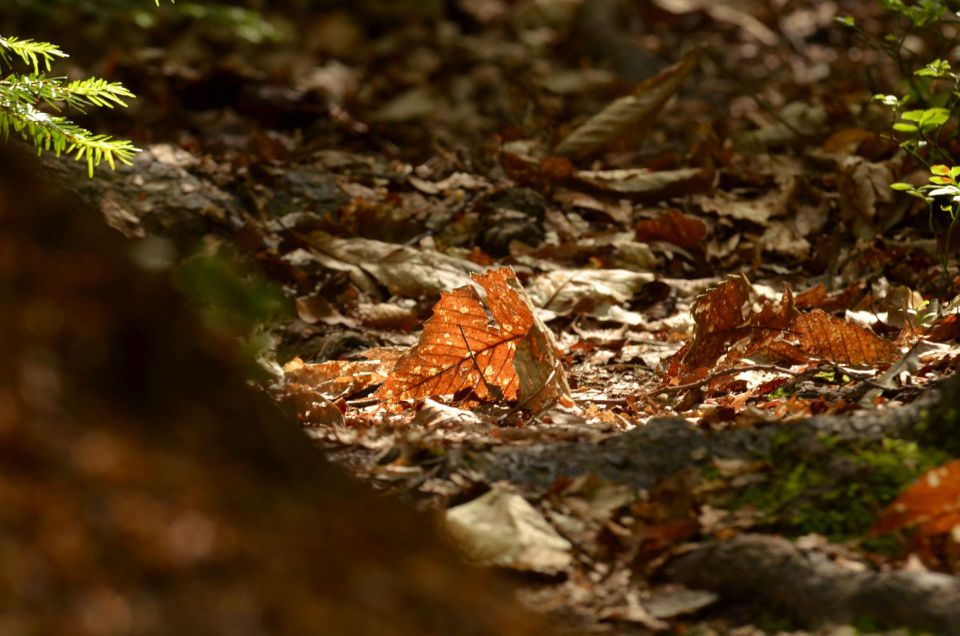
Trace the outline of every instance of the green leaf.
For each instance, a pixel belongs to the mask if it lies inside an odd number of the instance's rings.
[[[897,182],[890,185],[891,189],[898,191],[909,191],[914,190],[914,186],[910,184],[902,182]]]

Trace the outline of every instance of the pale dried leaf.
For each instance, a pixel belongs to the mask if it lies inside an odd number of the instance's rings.
[[[623,304],[627,302],[645,285],[654,280],[654,274],[617,269],[571,269],[553,271],[538,276],[529,283],[528,294],[535,305],[559,314],[567,314],[575,310],[590,314],[593,309],[610,302]]]
[[[414,298],[426,295],[438,294],[444,290],[470,283],[469,274],[481,271],[481,267],[467,260],[449,256],[433,251],[421,250],[411,247],[362,238],[341,239],[317,230],[309,235],[312,257],[329,269],[349,272],[352,282],[360,288],[376,295],[378,283],[395,295]]]
[[[699,58],[700,48],[695,48],[689,52],[678,62],[640,84],[635,90],[633,95],[622,97],[612,102],[605,108],[576,129],[556,146],[554,151],[556,155],[574,158],[582,158],[596,151],[619,138],[627,130],[642,123],[649,125],[666,103],[680,88],[684,80],[695,67]]]
[[[675,170],[651,171],[639,169],[609,170],[603,171],[578,171],[573,176],[575,182],[596,192],[649,201],[659,200],[706,191],[711,187],[714,176],[712,170],[703,168],[683,168]]]
[[[484,495],[465,504],[449,509],[446,514],[446,528],[457,545],[475,562],[526,571],[554,574],[564,570],[572,561],[572,545],[557,533],[541,514],[522,497],[496,487]]]

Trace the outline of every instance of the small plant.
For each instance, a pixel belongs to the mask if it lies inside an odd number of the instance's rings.
[[[960,214],[960,188],[957,181],[960,170],[946,144],[952,135],[950,121],[960,108],[960,74],[954,71],[947,59],[939,57],[925,64],[905,46],[908,36],[925,36],[945,56],[955,48],[960,38],[959,3],[939,0],[920,0],[909,4],[900,0],[879,0],[880,4],[904,20],[905,28],[879,39],[861,30],[851,17],[839,18],[840,22],[851,29],[867,45],[887,55],[899,68],[907,88],[903,96],[884,94],[875,95],[874,100],[892,108],[891,138],[918,163],[929,171],[928,183],[921,186],[900,182],[891,184],[892,188],[925,200],[929,204],[931,232],[937,233],[935,222],[940,215],[947,220],[946,238],[951,236]],[[948,240],[943,240],[940,256],[946,273],[948,262]]]

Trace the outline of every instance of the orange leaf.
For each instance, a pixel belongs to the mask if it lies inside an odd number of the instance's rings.
[[[572,403],[564,374],[560,365],[558,348],[549,331],[533,313],[533,308],[511,268],[503,268],[472,277],[486,292],[485,305],[476,288],[467,286],[442,294],[417,344],[401,356],[390,375],[374,396],[384,401],[419,400],[469,390],[477,399],[502,400],[522,400],[525,406],[534,408],[544,402],[557,399],[565,403]]]
[[[955,527],[960,525],[960,460],[955,460],[945,465],[929,470],[918,478],[913,484],[903,491],[885,511],[871,529],[870,534],[877,535],[905,528],[918,527],[918,538],[928,537],[949,532]]]

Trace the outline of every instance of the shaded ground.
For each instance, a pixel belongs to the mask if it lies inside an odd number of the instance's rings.
[[[947,634],[960,632],[960,619],[946,600],[957,594],[954,573],[960,551],[948,534],[919,549],[896,537],[866,536],[883,509],[921,472],[958,456],[951,389],[916,400],[925,388],[950,374],[956,357],[950,308],[956,285],[943,267],[925,208],[895,196],[887,184],[915,169],[886,136],[890,114],[870,96],[894,90],[897,68],[833,22],[850,13],[871,33],[893,32],[895,22],[872,3],[727,3],[586,1],[363,4],[308,12],[288,5],[267,16],[285,39],[255,45],[238,41],[238,29],[163,17],[152,31],[129,30],[105,53],[64,41],[88,69],[128,83],[141,99],[103,124],[145,146],[136,166],[85,181],[65,162],[49,166],[102,211],[108,223],[139,243],[160,268],[206,245],[177,275],[181,288],[221,310],[205,314],[213,324],[245,338],[271,376],[262,384],[278,400],[293,405],[310,436],[350,471],[425,508],[449,509],[450,531],[481,560],[526,573],[523,600],[581,630],[615,633],[752,633],[812,629],[845,634],[821,623],[906,626]],[[415,345],[440,293],[470,283],[470,274],[509,264],[556,339],[574,407],[503,400],[478,380],[452,396],[393,400],[374,394],[402,352]],[[597,143],[582,142],[585,121],[630,93],[650,100],[641,118]],[[220,245],[281,288],[290,312],[278,317],[272,297],[214,253]],[[932,328],[918,316],[921,299],[939,301],[944,308]],[[110,24],[102,17],[71,36],[86,41]],[[810,602],[824,586],[837,592],[830,607]],[[471,349],[463,374],[482,369]],[[730,319],[729,306],[754,308]]]

